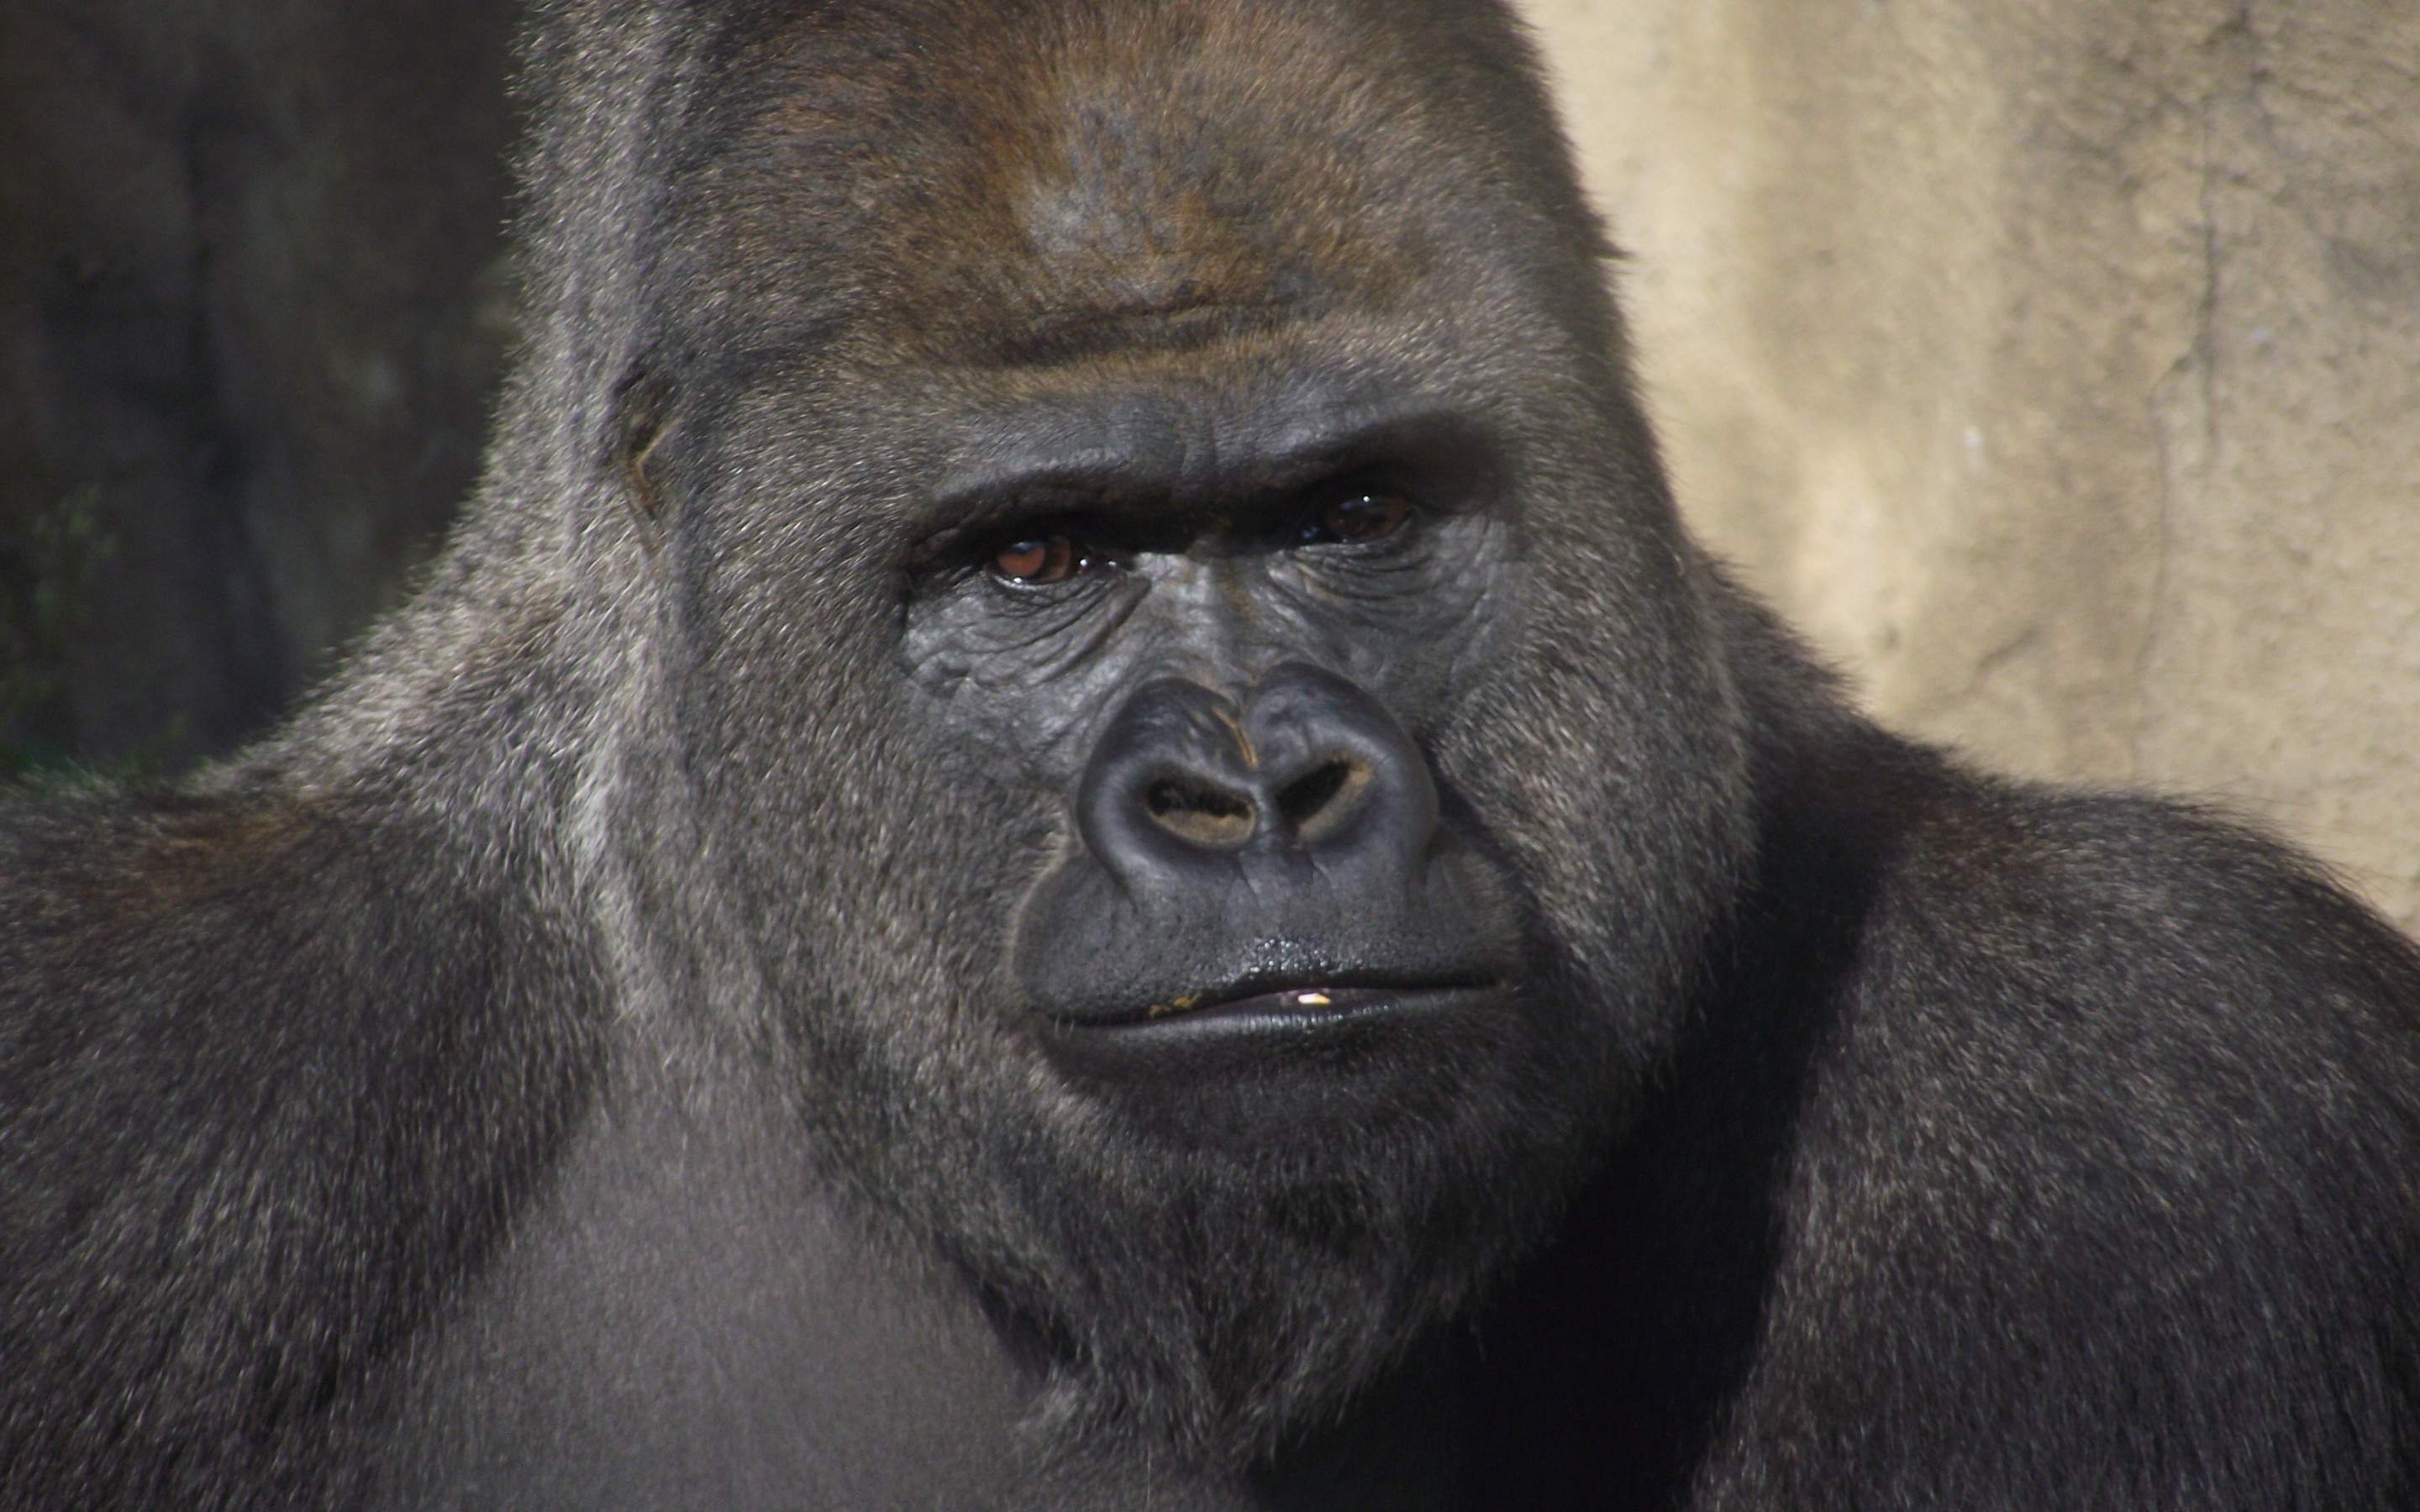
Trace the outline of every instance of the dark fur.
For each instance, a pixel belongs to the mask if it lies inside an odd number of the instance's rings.
[[[543,7],[532,35],[532,325],[479,500],[433,580],[287,733],[173,795],[88,795],[0,812],[0,1504],[71,1505],[2393,1506],[2420,1495],[2412,1305],[2420,1158],[2420,953],[2285,850],[2183,808],[1996,783],[1878,732],[1681,536],[1635,396],[1590,221],[1515,29],[1480,0],[871,0],[848,5],[601,0]],[[1351,662],[1429,758],[1449,820],[1512,880],[1528,962],[1520,1011],[1545,1035],[1418,1069],[1399,1119],[1173,1141],[1067,1082],[1005,1017],[1019,903],[1067,841],[1066,795],[1104,712],[1157,658],[1211,655],[1143,609],[1122,634],[1153,647],[1018,662],[939,567],[981,521],[932,518],[938,477],[1054,455],[1053,403],[1183,395],[1171,420],[1099,432],[1147,454],[1204,413],[1245,453],[1320,409],[1293,387],[1338,377],[1416,390],[1491,439],[1481,505],[1440,527],[1468,573],[1342,642],[1250,619],[1253,654]],[[1178,511],[1224,484],[1216,447],[1174,445],[1152,483]]]

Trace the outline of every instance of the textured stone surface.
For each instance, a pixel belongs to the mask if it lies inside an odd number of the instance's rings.
[[[2029,775],[2135,783],[2219,799],[2313,846],[2407,925],[2420,925],[2420,7],[2397,0],[1529,0],[1594,187],[1630,256],[1622,271],[1648,381],[1685,506],[1703,532],[1843,666],[1890,722]]]

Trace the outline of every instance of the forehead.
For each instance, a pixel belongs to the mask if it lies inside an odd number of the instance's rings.
[[[1386,313],[1418,306],[1450,272],[1454,224],[1479,214],[1470,173],[1395,36],[1333,8],[1231,0],[1032,5],[932,0],[924,4],[814,7],[763,26],[732,48],[711,156],[690,190],[718,301],[761,332],[809,331],[861,347],[968,363],[1047,362],[1131,347],[1183,347],[1340,312]]]

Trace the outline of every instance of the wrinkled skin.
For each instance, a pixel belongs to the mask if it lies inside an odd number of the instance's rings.
[[[0,839],[0,1501],[32,1505],[1262,1506],[2391,1505],[2413,1491],[2412,1184],[2420,1179],[2420,958],[2288,853],[2181,809],[1996,784],[1871,728],[1680,532],[1632,385],[1590,221],[1516,31],[1480,0],[939,0],[845,6],[598,0],[541,10],[528,241],[535,322],[478,502],[436,579],[289,732],[176,795],[91,795],[8,810]]]

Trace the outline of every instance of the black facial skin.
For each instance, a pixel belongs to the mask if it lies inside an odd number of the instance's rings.
[[[541,0],[531,39],[530,330],[479,497],[432,580],[287,732],[168,794],[92,789],[0,806],[0,1507],[1013,1508],[1015,1512],[2412,1506],[2420,1487],[2420,950],[2282,847],[2175,804],[2001,782],[1884,732],[1683,533],[1633,382],[1591,221],[1516,23],[1484,0]]]
[[[1493,516],[1481,441],[1469,436],[1432,462],[1392,456],[1320,477],[1318,456],[1246,462],[1244,479],[1211,478],[1172,502],[1165,479],[1048,477],[1037,489],[996,478],[990,485],[1040,508],[951,535],[967,543],[919,574],[908,615],[908,656],[919,680],[1072,811],[1073,843],[1021,907],[1012,954],[1036,1033],[1073,1065],[1168,1077],[1161,1057],[1233,1057],[1248,1077],[1270,1056],[1325,1055],[1318,1026],[1418,1009],[1505,1014],[1523,974],[1509,881],[1441,811],[1429,760],[1394,711],[1433,725],[1434,690],[1474,648],[1476,607],[1508,576],[1506,533]],[[1007,574],[1030,560],[1055,567],[1056,582]],[[1159,498],[1117,495],[1157,481]]]

